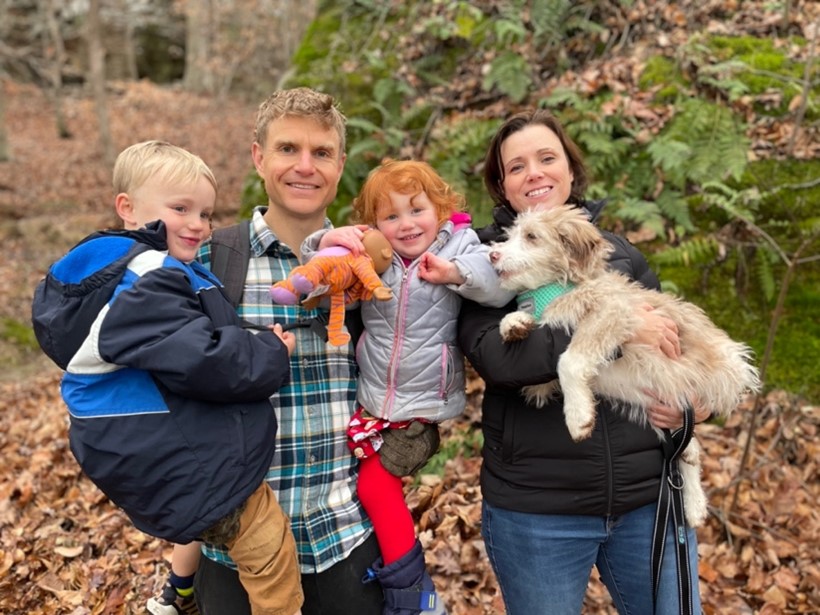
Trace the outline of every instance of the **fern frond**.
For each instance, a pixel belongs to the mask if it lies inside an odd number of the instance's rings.
[[[710,181],[720,181],[727,177],[739,178],[745,169],[748,144],[744,127],[737,123],[731,111],[721,106],[698,99],[684,101],[680,111],[670,123],[664,133],[650,145],[650,150],[657,158],[659,166],[679,179],[682,172],[684,181],[700,184]],[[689,156],[684,160],[680,155],[688,150]]]
[[[526,96],[532,83],[532,79],[530,75],[531,69],[525,58],[518,54],[507,50],[493,60],[489,71],[484,80],[482,86],[485,91],[490,91],[495,86],[504,94],[508,96],[515,102],[521,102]]]
[[[772,266],[771,256],[778,257],[764,244],[757,246],[760,253],[758,258],[754,259],[754,266],[756,275],[761,288],[767,301],[771,301],[774,298],[776,290],[776,283]]]
[[[689,266],[713,262],[720,251],[720,244],[713,236],[695,237],[682,242],[676,246],[670,246],[650,257],[650,261],[656,265]]]
[[[665,218],[676,225],[676,231],[680,236],[684,233],[693,232],[696,228],[692,221],[690,214],[689,203],[679,192],[672,190],[663,190],[656,200],[659,209]]]
[[[680,186],[684,184],[687,173],[687,166],[692,157],[692,146],[669,136],[659,136],[648,145],[647,150],[651,157],[654,164],[662,169],[664,173],[675,185]]]
[[[627,196],[618,205],[614,212],[615,217],[625,220],[628,220],[650,229],[656,234],[660,235],[664,235],[664,220],[656,203],[632,197]]]

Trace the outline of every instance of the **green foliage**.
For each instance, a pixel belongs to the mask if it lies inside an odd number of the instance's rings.
[[[494,59],[483,83],[483,89],[488,91],[496,87],[514,102],[521,102],[527,95],[532,84],[532,78],[529,73],[530,69],[525,58],[516,53],[507,51],[501,54]]]
[[[39,348],[34,332],[30,324],[20,322],[16,320],[8,318],[4,318],[0,323],[0,337],[5,341],[11,342],[25,349],[35,349]]]
[[[651,256],[651,263],[660,270],[665,279],[671,279],[685,296],[699,305],[735,338],[748,341],[760,357],[764,351],[776,297],[785,283],[786,270],[798,247],[810,241],[788,290],[783,317],[778,323],[773,354],[767,369],[768,384],[806,395],[811,399],[820,399],[820,385],[810,372],[820,357],[820,326],[815,318],[806,318],[820,294],[820,271],[817,259],[818,236],[820,217],[814,211],[820,195],[820,161],[761,161],[748,166],[743,176],[741,185],[731,185],[716,181],[704,183],[698,203],[700,232],[677,245],[665,249]]]
[[[472,216],[474,226],[483,226],[491,222],[491,212],[493,204],[484,188],[482,175],[477,172],[485,156],[487,144],[500,124],[500,120],[481,120],[469,118],[464,118],[458,121],[445,124],[432,135],[427,152],[427,160],[452,186],[466,196],[468,209]]]
[[[690,99],[683,102],[671,123],[660,136],[650,143],[648,150],[654,161],[677,188],[683,188],[688,181],[697,184],[730,178],[737,179],[742,175],[746,165],[746,153],[749,146],[744,123],[727,108],[698,99]]]
[[[720,251],[720,244],[714,236],[697,236],[682,241],[678,244],[653,254],[650,259],[652,265],[661,268],[668,266],[695,267],[714,262]]]
[[[654,96],[655,101],[659,103],[669,103],[674,102],[688,85],[687,81],[676,62],[668,57],[660,55],[656,55],[648,58],[638,81],[639,87],[643,90],[648,90],[652,88],[658,88]]]
[[[472,40],[484,19],[484,15],[481,10],[464,1],[448,2],[449,11],[445,13],[438,13],[425,19],[422,23],[422,30],[443,42],[453,38],[459,38],[468,41]]]
[[[422,474],[431,474],[443,477],[446,462],[459,456],[470,458],[478,456],[483,445],[483,435],[480,429],[467,427],[453,431],[448,438],[442,438],[441,446],[437,452],[417,474],[415,479],[417,482]]]
[[[724,93],[730,101],[746,94],[754,96],[775,92],[780,98],[779,104],[773,104],[770,96],[763,102],[756,103],[755,108],[758,113],[779,116],[786,112],[793,97],[801,93],[805,63],[788,59],[786,46],[778,46],[769,38],[746,36],[712,36],[708,37],[697,37],[691,41],[687,48],[686,54],[690,62],[698,65],[697,80],[700,84]],[[820,84],[815,76],[808,111],[809,118],[816,117],[818,110],[817,100],[820,95]],[[808,43],[804,38],[792,37],[788,43],[795,46],[805,47]]]
[[[245,177],[243,183],[239,210],[237,216],[238,220],[248,219],[252,217],[252,212],[255,207],[268,204],[268,200],[263,181],[254,168]]]

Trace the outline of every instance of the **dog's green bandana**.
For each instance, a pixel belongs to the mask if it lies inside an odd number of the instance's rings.
[[[571,283],[565,284],[551,283],[539,288],[525,291],[521,293],[517,296],[518,309],[532,315],[536,320],[540,320],[542,314],[544,310],[552,301],[573,289],[575,285]]]

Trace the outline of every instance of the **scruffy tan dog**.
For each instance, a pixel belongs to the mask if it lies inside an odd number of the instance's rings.
[[[549,288],[558,296],[548,303],[539,318],[521,309],[508,315],[501,321],[500,332],[505,342],[525,338],[534,327],[545,325],[572,333],[571,343],[558,361],[558,381],[524,388],[528,401],[541,408],[560,389],[563,393],[566,425],[575,442],[590,437],[596,420],[595,394],[609,398],[635,422],[647,424],[646,408],[655,401],[643,391],[651,391],[671,405],[682,407],[695,398],[718,415],[728,415],[739,403],[744,393],[760,389],[758,371],[750,362],[751,348],[730,339],[726,333],[715,326],[700,308],[667,294],[648,290],[619,273],[607,269],[607,256],[613,248],[580,209],[565,206],[546,211],[519,214],[505,241],[492,244],[490,258],[501,279],[501,287],[518,292]],[[672,360],[653,348],[627,343],[642,324],[635,307],[646,303],[677,323],[682,356]],[[684,498],[687,519],[692,527],[700,525],[707,515],[707,502],[700,480],[700,447],[694,437],[682,456],[681,472],[685,481]],[[525,294],[519,296],[519,308],[523,307]]]

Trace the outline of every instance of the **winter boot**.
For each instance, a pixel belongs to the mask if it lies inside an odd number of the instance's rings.
[[[417,539],[413,548],[400,559],[386,566],[380,557],[368,571],[371,578],[364,581],[371,580],[374,576],[380,583],[384,592],[385,604],[382,615],[446,615],[443,604],[435,589],[433,582],[426,570],[421,545]]]

